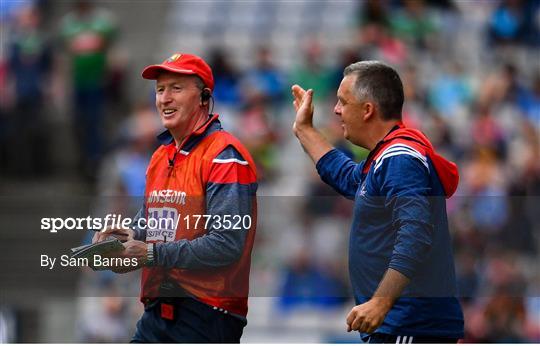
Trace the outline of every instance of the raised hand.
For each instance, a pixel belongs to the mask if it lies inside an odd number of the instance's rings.
[[[296,116],[295,121],[293,125],[293,132],[297,134],[298,129],[301,128],[313,127],[313,117],[314,107],[312,101],[313,89],[305,90],[296,84],[291,87],[293,98],[294,96],[293,104],[295,108]]]

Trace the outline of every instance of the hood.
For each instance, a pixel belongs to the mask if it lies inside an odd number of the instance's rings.
[[[438,154],[429,140],[421,131],[414,129],[403,127],[401,127],[389,133],[384,139],[384,143],[388,143],[397,139],[401,139],[407,141],[411,141],[422,147],[421,148],[430,159],[440,180],[445,192],[446,198],[450,198],[456,191],[459,181],[459,174],[457,165]]]

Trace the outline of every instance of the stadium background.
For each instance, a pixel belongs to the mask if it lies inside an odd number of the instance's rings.
[[[347,275],[347,245],[351,203],[335,196],[321,183],[290,130],[293,114],[289,92],[292,82],[316,90],[316,119],[336,145],[359,160],[367,154],[344,143],[331,111],[343,67],[360,59],[380,59],[396,67],[402,76],[406,92],[405,121],[425,131],[439,150],[460,164],[461,181],[457,196],[448,201],[460,292],[466,319],[466,342],[540,342],[540,276],[538,250],[540,243],[540,2],[523,0],[494,1],[330,1],[90,1],[86,13],[101,34],[78,37],[79,45],[65,43],[79,23],[73,17],[77,1],[0,1],[0,108],[0,249],[2,264],[0,284],[0,342],[122,342],[128,339],[140,314],[137,273],[123,276],[76,271],[46,273],[37,263],[40,252],[65,250],[89,238],[80,231],[55,236],[39,230],[36,216],[68,216],[120,212],[129,216],[142,192],[146,162],[156,144],[153,137],[160,125],[153,104],[153,84],[140,78],[141,69],[178,51],[199,54],[211,64],[216,81],[215,108],[226,128],[237,135],[251,150],[260,171],[259,227],[253,255],[249,320],[243,342],[356,342],[358,336],[346,333],[344,319],[352,304]],[[71,72],[70,62],[91,51],[94,56],[93,73]],[[77,133],[77,123],[87,112],[90,126]],[[92,96],[77,99],[80,90]]]

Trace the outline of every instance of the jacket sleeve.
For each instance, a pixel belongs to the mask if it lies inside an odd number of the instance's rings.
[[[144,241],[146,240],[146,227],[145,229],[146,221],[146,208],[144,202],[143,205],[139,210],[133,219],[133,221],[131,225],[131,228],[134,232],[134,238],[135,240]]]
[[[430,190],[429,167],[421,158],[410,155],[404,154],[391,156],[384,159],[380,165],[376,165],[374,174],[381,188],[380,193],[384,198],[386,208],[392,211],[392,227],[397,231],[393,252],[390,260],[389,267],[398,271],[409,278],[413,277],[419,267],[425,260],[432,246],[434,234],[429,197]]]
[[[316,167],[318,173],[323,181],[335,189],[340,194],[349,199],[354,199],[361,177],[363,162],[358,164],[337,149],[333,149],[318,160]]]
[[[191,240],[182,240],[156,244],[157,260],[157,265],[187,269],[227,266],[237,261],[243,253],[246,237],[250,229],[232,225],[224,220],[236,217],[249,217],[253,223],[257,220],[253,214],[253,203],[255,202],[257,185],[255,172],[246,160],[232,146],[228,146],[213,160],[210,172],[209,180],[206,187],[206,213],[212,215],[212,220],[209,224],[207,232],[204,236]]]

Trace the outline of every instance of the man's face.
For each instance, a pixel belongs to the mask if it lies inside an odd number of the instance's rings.
[[[199,113],[201,105],[200,95],[201,91],[197,86],[196,81],[196,77],[189,75],[167,72],[161,72],[156,81],[156,107],[160,115],[161,121],[166,129],[179,131],[184,135],[190,134],[185,132],[191,132],[199,119]]]
[[[353,92],[356,79],[356,75],[347,75],[342,80],[337,93],[338,100],[334,108],[334,113],[340,117],[345,138],[354,144],[361,145],[362,141],[361,142],[362,135],[365,130],[365,124],[364,126],[362,103],[355,96]]]

